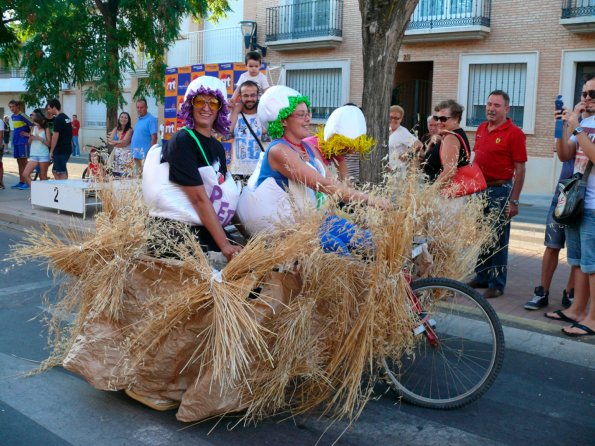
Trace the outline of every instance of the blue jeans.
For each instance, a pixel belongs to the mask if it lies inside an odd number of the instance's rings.
[[[80,147],[79,143],[78,136],[72,136],[72,156],[80,156]]]
[[[566,226],[567,248],[567,259],[569,264],[573,266],[580,266],[581,271],[586,274],[595,274],[595,209],[584,209],[583,214],[580,221],[575,224]]]
[[[498,216],[494,224],[494,229],[497,235],[497,240],[492,244],[483,246],[478,259],[475,270],[476,275],[475,280],[483,284],[486,284],[488,288],[495,288],[503,291],[506,285],[507,275],[508,248],[510,233],[510,220],[506,214],[506,208],[512,189],[512,183],[507,183],[503,185],[489,187],[486,191],[488,201],[485,211],[486,214],[496,211]]]
[[[349,256],[351,250],[362,250],[367,251],[369,255],[374,249],[374,245],[372,241],[372,235],[369,231],[360,229],[357,226],[343,218],[336,216],[329,216],[324,221],[319,230],[320,245],[326,253],[334,252],[342,256]]]

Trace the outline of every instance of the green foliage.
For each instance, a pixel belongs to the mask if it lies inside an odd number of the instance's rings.
[[[3,0],[8,3],[4,10],[11,10],[20,19],[20,25],[28,35],[22,47],[21,65],[26,71],[26,83],[28,91],[24,96],[25,101],[31,104],[40,103],[49,98],[57,96],[62,82],[85,87],[88,100],[106,103],[109,118],[123,102],[122,94],[124,75],[127,71],[136,71],[135,50],[144,55],[149,62],[146,67],[146,77],[139,79],[139,90],[134,96],[149,94],[161,98],[163,94],[162,80],[165,67],[164,54],[179,34],[181,20],[184,16],[203,17],[210,13],[218,18],[230,9],[226,0],[34,0]]]

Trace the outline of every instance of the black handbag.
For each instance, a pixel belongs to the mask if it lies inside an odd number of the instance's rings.
[[[584,205],[584,199],[588,178],[590,174],[593,163],[589,161],[584,174],[576,173],[568,179],[560,181],[558,185],[560,192],[555,210],[554,209],[553,218],[558,224],[569,225],[578,222],[582,216]]]

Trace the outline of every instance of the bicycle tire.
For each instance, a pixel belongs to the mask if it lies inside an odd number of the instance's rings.
[[[412,289],[435,324],[434,331],[439,339],[439,348],[431,347],[426,334],[416,335],[417,341],[412,351],[395,360],[391,358],[385,358],[383,362],[389,383],[401,396],[403,400],[418,406],[435,409],[452,409],[459,408],[479,399],[493,384],[502,366],[505,344],[501,323],[495,311],[482,295],[475,290],[460,282],[444,278],[426,278],[417,280],[412,283]],[[445,294],[439,299],[435,299],[438,293]]]
[[[82,174],[82,178],[83,180],[87,179],[89,175],[88,171],[88,167],[86,168],[85,168]]]

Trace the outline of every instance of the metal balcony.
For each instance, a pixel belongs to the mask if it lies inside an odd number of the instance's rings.
[[[595,0],[562,0],[562,10],[560,24],[567,28],[570,31],[574,33],[588,33],[595,32]]]
[[[237,62],[244,62],[244,42],[240,26],[235,26],[226,28],[218,28],[188,33],[188,65],[216,63]]]
[[[280,51],[286,50],[320,48],[330,48],[337,47],[342,41],[343,15],[343,0],[314,0],[309,2],[302,2],[282,6],[267,8],[266,13],[266,42],[268,46]]]
[[[483,39],[490,33],[491,11],[491,0],[421,0],[411,17],[405,32],[404,43],[428,42],[437,41],[475,40]]]

